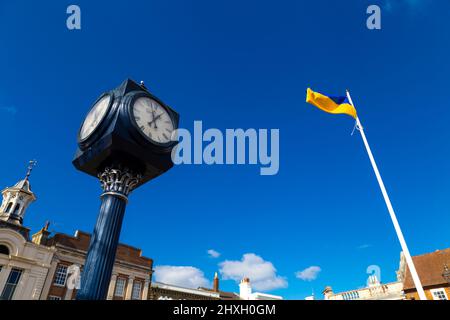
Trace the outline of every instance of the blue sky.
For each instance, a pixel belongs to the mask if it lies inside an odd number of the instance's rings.
[[[326,114],[304,103],[306,87],[339,95],[349,87],[412,254],[418,254],[448,247],[450,176],[448,158],[450,151],[448,76],[450,72],[450,28],[447,21],[450,5],[448,1],[253,1],[173,1],[99,1],[75,1],[82,11],[82,30],[70,31],[66,28],[66,9],[72,2],[0,2],[0,109],[2,148],[0,160],[0,187],[11,185],[24,176],[28,160],[36,159],[40,162],[30,178],[38,199],[29,210],[24,222],[35,231],[50,219],[54,231],[72,233],[77,229],[92,232],[99,206],[100,186],[95,179],[75,170],[71,163],[76,147],[77,131],[92,102],[104,91],[114,88],[127,77],[145,81],[150,90],[181,114],[181,127],[192,128],[194,120],[202,120],[204,128],[280,128],[280,172],[274,176],[260,176],[258,166],[179,166],[132,193],[125,217],[121,241],[140,248],[160,266],[160,280],[169,280],[184,273],[204,285],[221,268],[223,290],[238,291],[236,280],[243,269],[258,279],[258,287],[291,299],[300,299],[329,285],[337,292],[365,285],[367,266],[380,265],[382,282],[393,281],[398,267],[400,247],[359,135],[350,136],[354,124],[350,117]],[[382,30],[372,32],[366,28],[366,8],[370,3],[382,6]],[[312,266],[322,269],[314,281],[305,281],[296,277],[296,273]],[[221,255],[215,258],[206,253],[211,248]]]

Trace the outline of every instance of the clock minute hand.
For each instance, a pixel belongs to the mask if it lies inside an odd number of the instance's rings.
[[[155,120],[156,122],[155,111],[153,109],[152,107],[151,111],[152,115],[152,120],[148,123],[151,128],[151,124],[154,123],[154,128],[157,129],[157,126]]]
[[[164,114],[162,113],[152,119],[148,124],[150,127],[153,122],[154,124],[155,129],[157,128],[156,124],[156,120],[157,120]]]

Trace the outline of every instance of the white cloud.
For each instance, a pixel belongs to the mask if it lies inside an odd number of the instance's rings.
[[[218,258],[221,254],[215,250],[211,249],[210,248],[207,252],[210,257],[213,258]]]
[[[312,281],[316,279],[321,271],[321,268],[318,266],[311,266],[301,271],[299,271],[295,273],[296,277],[302,280],[307,281]]]
[[[10,114],[14,116],[17,112],[18,111],[16,107],[12,106],[0,106],[0,112],[2,112]]]
[[[220,272],[222,275],[224,280],[231,279],[238,282],[245,277],[251,278],[250,279],[252,286],[255,290],[264,291],[275,290],[273,289],[284,288],[288,286],[286,279],[277,275],[276,270],[272,263],[253,253],[248,253],[243,255],[242,260],[234,261],[227,260],[220,263]]]
[[[205,278],[204,273],[200,269],[190,266],[169,266],[156,266],[154,274],[155,280],[157,282],[191,288],[205,287],[209,288],[210,284],[209,280]]]

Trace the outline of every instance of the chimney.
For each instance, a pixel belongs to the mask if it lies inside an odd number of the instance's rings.
[[[323,293],[325,301],[326,300],[328,300],[330,296],[332,296],[334,294],[331,286],[329,286],[325,287],[325,288],[322,293]]]
[[[252,290],[249,278],[246,277],[242,279],[239,286],[240,290],[240,298],[244,300],[250,300],[251,298]]]
[[[219,273],[215,272],[213,283],[213,291],[215,292],[219,292],[219,279],[218,274]]]

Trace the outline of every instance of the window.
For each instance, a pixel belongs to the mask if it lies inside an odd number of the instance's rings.
[[[22,270],[14,268],[13,268],[10,273],[9,275],[2,294],[1,299],[6,300],[11,300],[13,296],[18,283],[19,283],[20,278],[22,273]]]
[[[52,300],[57,301],[62,300],[61,297],[55,296],[48,296],[48,300]]]
[[[117,278],[116,283],[115,291],[114,295],[117,297],[122,297],[124,296],[125,286],[126,280],[123,278]]]
[[[20,208],[20,204],[16,204],[14,211],[13,215],[14,213],[14,215],[18,215]]]
[[[11,208],[12,206],[12,202],[10,202],[10,204],[9,202],[5,211],[6,213],[10,213]]]
[[[7,247],[4,245],[0,245],[0,254],[9,255],[9,251],[8,247]]]
[[[133,283],[132,294],[131,299],[134,300],[140,300],[141,298],[141,296],[142,282],[138,281],[134,281]]]
[[[359,299],[359,292],[357,291],[353,291],[351,292],[347,292],[342,295],[344,300],[352,300]]]
[[[67,274],[67,266],[63,265],[58,265],[56,272],[55,271],[54,285],[61,286],[65,286],[66,282]]]
[[[444,288],[440,288],[438,289],[432,289],[431,292],[434,300],[448,300],[446,293]]]

